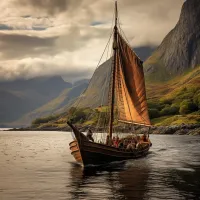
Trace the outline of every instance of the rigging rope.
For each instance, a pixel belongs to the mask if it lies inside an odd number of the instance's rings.
[[[108,49],[107,54],[106,61],[108,58],[109,50],[110,46],[110,42],[113,34],[113,30],[112,28],[114,21],[114,14],[113,12],[112,23],[110,31],[110,36],[105,48],[103,52],[97,65],[96,69],[95,69],[91,79],[90,80],[88,84],[88,85],[89,86],[93,78],[95,72],[98,67],[99,67],[103,57],[106,51],[106,49]],[[84,95],[86,92],[88,88],[89,87],[87,87],[81,94],[77,101],[73,104],[76,105],[75,108],[74,113],[72,113],[72,119],[74,116],[74,114],[78,107],[82,99],[83,96],[84,98]],[[101,102],[101,107],[103,103],[103,101],[105,94],[106,84],[103,92],[103,96]],[[92,112],[92,114],[87,116],[87,119],[91,117],[93,114]],[[107,75],[106,82],[108,77]]]
[[[127,37],[126,36],[126,35],[121,27],[120,16],[118,13],[119,22],[118,25],[119,23],[119,28],[121,32],[120,34],[123,36],[125,37],[122,37],[126,40],[124,40],[126,43],[138,58],[142,61],[142,59],[140,59],[140,58],[136,52],[134,51],[130,45],[130,43]],[[123,34],[121,34],[121,33],[122,33]]]

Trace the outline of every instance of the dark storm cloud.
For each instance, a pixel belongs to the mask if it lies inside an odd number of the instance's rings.
[[[33,36],[22,35],[14,34],[8,34],[0,33],[0,47],[1,57],[4,58],[11,58],[22,57],[22,58],[27,56],[39,54],[40,53],[45,54],[45,52],[49,54],[54,51],[52,48],[54,46],[55,40],[58,38],[54,37],[44,38]]]

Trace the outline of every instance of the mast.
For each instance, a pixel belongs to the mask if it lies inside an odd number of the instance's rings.
[[[118,14],[117,5],[117,1],[115,1],[115,20],[114,33],[113,44],[114,56],[114,60],[112,72],[112,76],[111,93],[111,97],[110,114],[109,131],[109,137],[111,140],[112,136],[113,129],[114,113],[114,108],[115,92],[115,77],[116,79],[115,75],[117,60],[117,40],[118,30],[117,26]]]

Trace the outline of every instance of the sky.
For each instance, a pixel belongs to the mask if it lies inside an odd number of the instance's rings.
[[[114,10],[114,0],[0,0],[0,81],[11,80],[22,78],[28,79],[39,76],[44,76],[61,75],[65,80],[72,81],[79,80],[85,78],[90,78],[95,69],[104,50],[110,36]],[[176,24],[178,20],[184,0],[118,0],[118,4],[120,24],[131,46],[135,48],[145,46],[158,46],[166,35]],[[103,62],[107,59],[110,54],[109,51],[102,61]]]

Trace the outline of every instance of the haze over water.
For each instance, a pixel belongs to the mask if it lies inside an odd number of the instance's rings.
[[[80,166],[76,164],[70,153],[68,145],[72,138],[70,133],[64,132],[0,132],[0,200],[22,200],[35,199],[40,200],[95,199],[153,199],[200,199],[200,137],[188,136],[150,136],[153,144],[150,152],[147,157],[140,159],[127,161],[123,163],[115,163],[103,168],[95,168],[87,170],[83,170]]]

